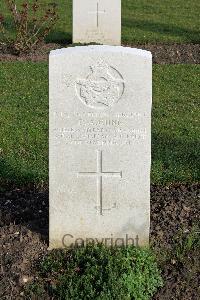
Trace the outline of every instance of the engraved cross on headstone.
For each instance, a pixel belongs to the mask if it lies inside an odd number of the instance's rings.
[[[96,11],[90,11],[89,14],[95,14],[97,19],[96,22],[98,28],[99,26],[99,14],[103,14],[107,12],[104,10],[99,10],[99,2],[97,2],[97,7]]]
[[[103,215],[103,210],[105,210],[103,207],[102,187],[102,180],[104,176],[106,178],[111,177],[122,178],[122,171],[120,172],[104,172],[103,169],[102,150],[97,150],[97,171],[95,172],[80,172],[77,174],[79,178],[80,177],[96,177],[97,181],[97,200],[100,206],[100,215]]]

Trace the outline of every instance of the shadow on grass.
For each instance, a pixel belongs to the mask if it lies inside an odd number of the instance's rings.
[[[53,31],[47,36],[46,41],[48,43],[55,43],[63,45],[64,43],[64,45],[68,44],[72,44],[72,34],[62,31]]]
[[[45,39],[46,42],[48,43],[67,44],[71,44],[72,42],[72,33],[61,31],[57,31],[54,27],[51,32],[49,34]],[[13,21],[11,17],[6,17],[4,22],[4,26],[6,31],[6,37],[9,38],[9,37],[12,38],[15,36],[15,27]],[[1,33],[0,40],[3,39],[4,39],[3,33],[2,35]]]
[[[25,226],[29,229],[40,234],[43,240],[48,241],[49,221],[49,194],[47,188],[39,189],[34,185],[31,179],[31,172],[28,174],[24,174],[18,169],[11,167],[9,163],[2,159],[0,159],[0,222],[0,226],[9,226],[10,224],[21,225]]]
[[[8,187],[19,186],[36,187],[39,189],[44,189],[42,188],[48,184],[46,183],[45,185],[43,180],[38,176],[39,171],[27,167],[25,172],[25,170],[20,169],[20,164],[16,164],[15,166],[12,166],[9,161],[8,162],[6,158],[0,156],[0,190],[7,189]]]
[[[39,191],[25,187],[27,188],[24,188],[8,190],[5,192],[0,192],[0,212],[1,216],[0,221],[0,226],[8,226],[11,224],[19,225],[27,227],[30,230],[40,234],[43,240],[48,241],[49,225],[49,196],[48,191]]]
[[[23,225],[36,232],[41,234],[44,240],[48,241],[48,226],[49,220],[48,216],[49,200],[48,188],[44,189],[37,189],[31,184],[33,181],[33,174],[31,169],[28,173],[23,173],[21,170],[11,166],[6,160],[6,158],[0,158],[0,181],[9,183],[6,188],[2,189],[0,183],[0,206],[1,216],[0,221],[1,227],[13,223]],[[153,172],[155,171],[153,166],[160,162],[161,162],[159,173],[162,182],[160,182],[154,178],[154,183],[163,184],[168,181],[175,182],[182,182],[197,181],[200,177],[200,157],[199,152],[200,146],[200,142],[196,141],[189,141],[189,139],[175,139],[168,135],[164,136],[153,132],[152,139]]]
[[[196,140],[191,140],[188,138],[183,136],[183,139],[174,138],[170,135],[165,135],[152,132],[152,158],[153,166],[152,170],[153,176],[153,182],[157,183],[157,179],[154,173],[155,171],[154,166],[159,163],[159,177],[161,181],[161,184],[173,182],[197,182],[200,178],[200,155],[199,151],[200,147],[200,141]]]
[[[199,180],[200,176],[200,157],[199,153],[200,145],[200,141],[193,139],[192,140],[183,135],[182,138],[173,138],[173,135],[159,133],[153,130],[152,133],[152,159],[153,165],[152,169],[153,177],[153,182],[163,184],[177,182],[195,182]],[[27,185],[40,187],[42,188],[48,185],[48,178],[42,178],[42,176],[39,169],[33,169],[30,163],[22,168],[19,160],[13,167],[9,160],[5,155],[0,158],[0,184],[6,182],[11,185],[21,186]],[[157,182],[157,178],[154,178],[154,167],[159,164],[159,182]],[[19,159],[20,157],[14,159]],[[14,162],[13,157],[12,160]]]
[[[149,32],[153,32],[162,35],[166,35],[185,38],[184,39],[188,42],[194,43],[198,43],[200,42],[200,38],[199,31],[197,30],[192,30],[184,28],[178,27],[180,26],[175,26],[168,24],[160,23],[149,21],[140,21],[132,19],[125,18],[124,17],[122,21],[123,27],[127,27],[132,29],[135,28],[145,31]]]

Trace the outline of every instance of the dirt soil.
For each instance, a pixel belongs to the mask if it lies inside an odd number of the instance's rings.
[[[39,192],[35,190],[18,189],[14,189],[4,192],[0,192],[0,205],[1,265],[1,274],[0,299],[27,299],[24,295],[24,290],[25,286],[39,275],[35,270],[35,265],[39,259],[47,253],[48,229],[48,191]],[[173,240],[180,229],[187,233],[197,223],[199,218],[200,198],[200,184],[194,184],[192,185],[177,185],[166,187],[162,187],[154,185],[151,188],[151,245],[158,251],[173,251]],[[198,267],[198,263],[200,260],[200,252],[190,254],[187,264],[180,264],[173,258],[173,252],[168,262],[161,266],[162,270],[162,274],[165,284],[163,288],[154,296],[154,300],[199,300],[200,275]],[[50,298],[46,295],[45,300]]]
[[[152,52],[153,56],[153,62],[157,64],[176,64],[181,63],[196,64],[200,63],[200,44],[145,44],[137,45],[139,44],[131,45],[124,45],[125,46],[134,47],[148,50]],[[48,44],[43,44],[38,47],[38,50],[31,53],[22,55],[20,56],[12,55],[9,50],[4,48],[0,47],[0,61],[31,61],[35,62],[42,61],[48,61],[48,56],[50,51],[58,48],[67,47],[63,45],[52,43]],[[73,45],[66,45],[71,46]]]

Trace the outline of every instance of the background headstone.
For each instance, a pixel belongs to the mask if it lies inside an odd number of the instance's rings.
[[[73,0],[73,43],[93,43],[112,45],[121,45],[121,0]]]
[[[90,239],[106,242],[106,244],[115,244],[125,243],[127,239],[139,239],[139,245],[148,244],[150,211],[150,173],[151,151],[151,109],[152,87],[152,60],[150,52],[136,49],[110,46],[90,46],[86,47],[77,47],[52,51],[50,55],[50,184],[50,248],[54,248],[74,244],[77,239],[85,242]]]

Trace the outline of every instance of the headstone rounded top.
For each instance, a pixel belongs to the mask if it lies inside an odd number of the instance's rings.
[[[50,52],[50,56],[55,56],[69,54],[70,52],[73,53],[77,52],[81,53],[86,52],[111,52],[118,53],[122,52],[125,54],[129,54],[146,57],[148,58],[152,58],[152,56],[151,52],[146,50],[135,48],[119,46],[99,45],[90,45],[88,46],[79,46],[64,48],[53,50]]]

